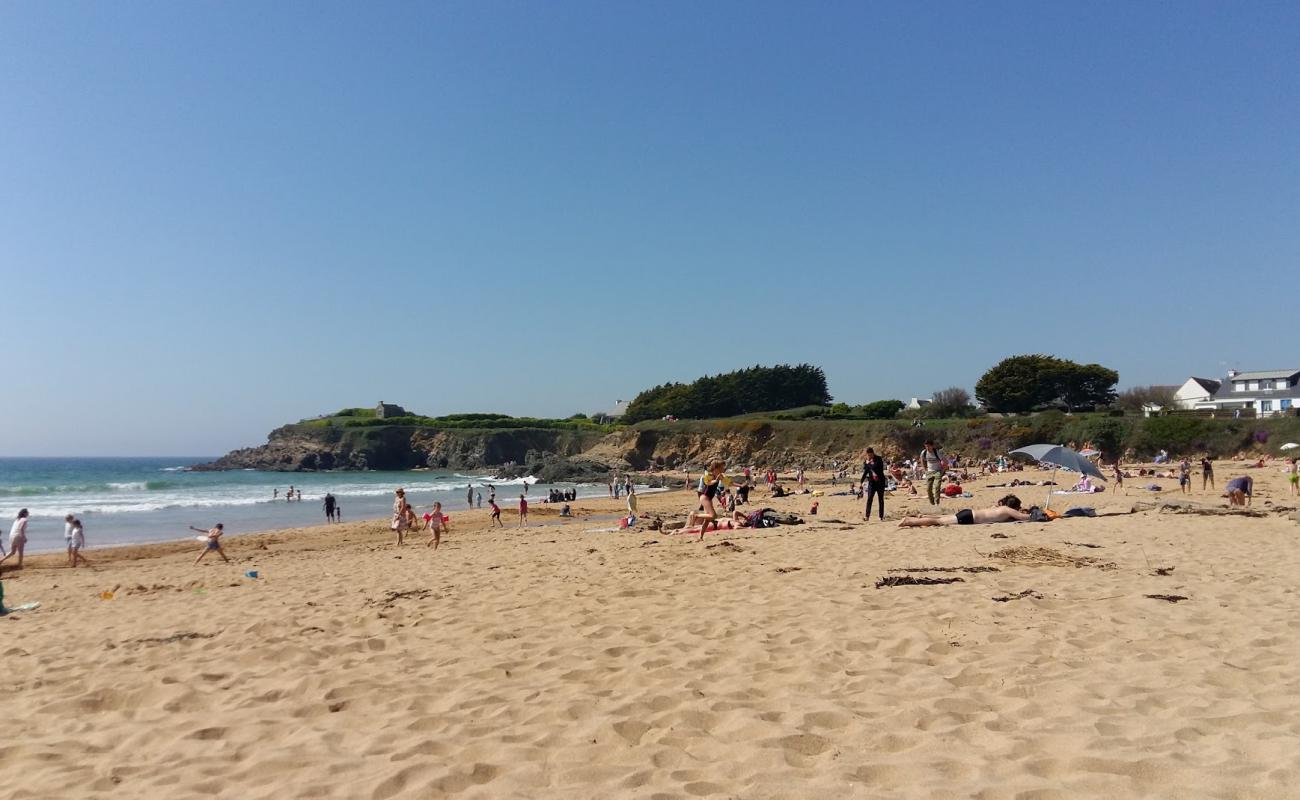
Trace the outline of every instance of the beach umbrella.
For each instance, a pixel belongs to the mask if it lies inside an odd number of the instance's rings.
[[[1091,449],[1086,449],[1079,452],[1079,456],[1080,455],[1086,458],[1090,458],[1094,456],[1101,455],[1099,450],[1089,448]]]
[[[1280,446],[1280,449],[1285,451],[1294,449],[1300,446],[1300,445],[1294,442],[1290,442]]]
[[[1062,445],[1044,444],[1036,444],[1010,451],[1010,455],[1018,456],[1053,465],[1052,481],[1054,482],[1056,468],[1064,468],[1097,478],[1105,482],[1105,477],[1095,464],[1075,451]],[[1046,505],[1050,506],[1052,487],[1048,487],[1048,497]]]

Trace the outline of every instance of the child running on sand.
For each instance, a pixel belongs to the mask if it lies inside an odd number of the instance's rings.
[[[519,527],[527,527],[528,502],[524,494],[521,494],[519,500],[519,516],[520,518]]]
[[[447,520],[442,511],[441,502],[435,502],[432,513],[427,516],[426,527],[431,533],[431,537],[425,546],[432,546],[435,550],[439,547],[442,531],[447,530]]]
[[[504,527],[503,523],[501,520],[501,510],[495,501],[495,496],[489,499],[489,504],[491,508],[490,527],[497,526]]]
[[[230,563],[230,559],[226,555],[222,549],[220,539],[224,532],[223,523],[218,523],[211,529],[206,531],[193,526],[189,526],[191,530],[200,533],[206,534],[207,537],[204,548],[194,563],[197,565],[209,552],[216,551],[226,563]]]
[[[698,509],[688,515],[685,528],[692,529],[699,524],[701,541],[710,524],[715,523],[719,516],[713,502],[720,490],[730,486],[731,480],[723,474],[726,465],[723,460],[718,459],[711,462],[701,479],[698,494],[700,504]]]

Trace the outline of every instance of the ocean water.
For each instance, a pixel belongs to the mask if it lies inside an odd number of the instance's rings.
[[[472,484],[488,498],[487,482],[496,485],[499,506],[510,509],[527,483],[529,501],[540,501],[551,486],[530,480],[494,481],[490,475],[431,471],[287,473],[254,471],[194,472],[188,466],[213,460],[210,456],[152,458],[0,458],[0,521],[6,531],[20,508],[29,509],[29,552],[63,549],[63,517],[71,512],[83,521],[88,547],[167,541],[192,537],[189,525],[206,529],[221,521],[229,535],[324,523],[323,498],[328,491],[338,499],[344,521],[389,516],[395,487],[405,487],[409,501],[422,512],[438,500],[451,515],[466,509],[466,487]],[[580,497],[606,496],[607,487],[577,484]],[[284,498],[289,484],[302,491],[302,502],[286,502]],[[576,484],[557,484],[565,489]]]

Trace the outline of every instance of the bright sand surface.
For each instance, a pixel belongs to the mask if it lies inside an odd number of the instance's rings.
[[[1149,494],[1132,489],[1081,499],[1104,516],[1039,523],[901,530],[893,524],[901,510],[920,510],[918,498],[890,498],[890,522],[863,524],[857,500],[828,496],[810,525],[695,537],[605,532],[622,501],[582,501],[586,518],[565,522],[536,504],[530,529],[486,530],[486,512],[455,512],[452,532],[436,554],[417,540],[399,549],[381,521],[227,539],[232,566],[211,558],[194,567],[199,542],[89,553],[95,568],[70,571],[38,558],[4,583],[9,606],[40,600],[41,608],[0,620],[5,681],[0,797],[476,798],[1186,797],[1277,798],[1300,796],[1300,529],[1288,514],[1254,518],[1155,513],[1108,515]],[[1256,509],[1293,504],[1276,464],[1257,471]],[[670,510],[677,519],[694,506],[693,495],[677,492],[641,498],[642,511]],[[1065,558],[1026,564],[991,555],[1010,547],[1049,548]],[[882,576],[961,577],[953,584],[875,588]],[[989,505],[1007,490],[984,488],[972,483],[975,500],[945,501],[949,509]],[[810,497],[768,501],[759,489],[757,504],[805,513]],[[889,572],[919,567],[995,567],[998,572]],[[1247,472],[1220,461],[1218,481]],[[1019,489],[1022,498],[1041,503],[1044,489]],[[1183,595],[1181,603],[1147,598],[1148,594]],[[1217,497],[1196,493],[1193,501],[1223,506]]]

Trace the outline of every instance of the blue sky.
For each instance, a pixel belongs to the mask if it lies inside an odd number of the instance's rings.
[[[855,403],[967,386],[1005,355],[1039,351],[1119,369],[1122,386],[1300,364],[1293,323],[1300,238],[1300,14],[1293,3],[377,3],[53,3],[0,5],[0,340],[8,379],[0,397],[0,455],[215,453],[257,443],[278,423],[382,399],[428,413],[486,410],[549,416],[598,410],[649,386],[759,363],[810,362],[825,367],[835,399]]]

